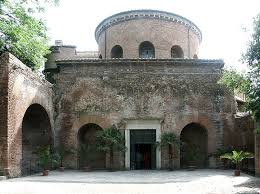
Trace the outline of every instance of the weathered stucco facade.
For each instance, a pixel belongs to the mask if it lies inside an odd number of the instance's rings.
[[[120,60],[100,60],[86,61],[82,60],[62,61],[57,62],[60,72],[55,75],[55,89],[57,117],[55,124],[55,128],[63,140],[72,147],[78,145],[77,133],[80,128],[87,123],[94,123],[104,128],[115,124],[120,129],[125,130],[127,123],[132,120],[141,121],[151,121],[156,120],[160,121],[160,131],[174,131],[179,137],[183,128],[187,125],[193,123],[198,123],[206,128],[207,132],[207,150],[208,154],[216,152],[216,148],[222,147],[224,142],[224,131],[233,127],[235,108],[235,104],[233,96],[228,93],[226,89],[217,84],[223,65],[223,61],[213,60],[187,60],[183,59],[155,60],[131,60],[124,59]],[[167,157],[162,154],[162,162],[161,167],[165,169]],[[77,163],[72,165],[76,167]],[[179,163],[178,157],[176,162]]]
[[[4,54],[0,60],[0,155],[0,171],[4,171],[9,177],[31,174],[40,170],[37,164],[37,157],[34,153],[37,147],[49,145],[53,148],[60,145],[68,149],[78,150],[66,156],[64,163],[67,168],[79,169],[84,167],[86,157],[94,169],[103,169],[109,167],[109,155],[96,151],[84,156],[80,154],[81,146],[89,144],[93,145],[97,143],[95,139],[97,132],[113,125],[117,127],[124,136],[126,151],[122,153],[115,152],[115,169],[160,169],[168,168],[168,149],[155,146],[164,132],[174,132],[178,138],[189,146],[195,148],[196,161],[195,166],[202,168],[215,168],[221,166],[215,154],[219,148],[231,147],[235,149],[243,149],[256,152],[256,172],[259,173],[259,150],[258,140],[254,145],[254,124],[248,115],[238,116],[235,97],[223,86],[218,84],[224,64],[223,60],[215,60],[197,59],[200,43],[202,36],[198,27],[189,20],[174,14],[153,10],[137,10],[120,13],[103,20],[97,28],[95,36],[99,46],[99,51],[87,52],[77,52],[75,46],[67,46],[60,43],[52,47],[52,51],[45,65],[45,69],[52,84],[35,74],[11,54]],[[174,168],[185,168],[190,165],[191,157],[186,155],[188,149],[184,147],[175,148],[173,158]],[[254,168],[252,161],[249,169]]]

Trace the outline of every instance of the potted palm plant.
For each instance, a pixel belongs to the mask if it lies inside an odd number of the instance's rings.
[[[230,161],[236,165],[236,170],[234,171],[234,175],[236,176],[240,176],[240,167],[242,160],[249,158],[254,158],[254,155],[252,153],[241,151],[236,151],[234,150],[230,153],[226,153],[220,156],[221,159],[227,159],[232,160]]]
[[[125,146],[124,137],[122,134],[116,127],[112,126],[113,127],[110,127],[98,132],[97,135],[97,149],[106,152],[104,153],[109,153],[110,162],[109,160],[110,167],[110,170],[113,171],[114,169],[114,151],[125,151]]]
[[[174,132],[163,132],[161,135],[160,139],[162,140],[158,143],[161,147],[167,147],[168,149],[168,166],[169,170],[173,170],[173,160],[175,151],[175,147],[179,145],[179,141],[177,137]]]

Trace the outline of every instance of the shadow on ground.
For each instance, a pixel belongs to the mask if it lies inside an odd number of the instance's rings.
[[[260,189],[260,179],[251,179],[250,177],[250,179],[243,183],[236,185],[233,186],[235,187],[244,187],[254,189]],[[260,192],[248,192],[246,193],[236,193],[239,194],[260,194]]]
[[[23,182],[41,182],[64,183],[76,183],[107,184],[156,184],[179,183],[184,183],[203,180],[212,180],[219,179],[232,178],[233,174],[231,170],[211,170],[207,169],[203,170],[199,170],[191,171],[184,170],[168,171],[161,170],[141,171],[127,171],[105,172],[98,171],[88,172],[76,171],[70,170],[63,172],[55,171],[51,171],[49,177],[44,177],[39,174],[15,179],[11,179],[8,181]],[[259,181],[255,186],[259,185]],[[239,185],[236,186],[239,187]],[[240,186],[243,187],[243,185]]]

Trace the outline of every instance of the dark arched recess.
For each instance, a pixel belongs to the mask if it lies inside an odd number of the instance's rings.
[[[38,157],[36,153],[37,149],[47,147],[51,150],[53,137],[52,133],[50,120],[48,115],[45,109],[41,105],[37,104],[33,104],[28,107],[23,118],[22,127],[22,154],[21,169],[22,175],[26,175],[35,173],[41,171],[38,160]]]
[[[180,46],[176,45],[174,45],[171,49],[171,58],[184,58],[184,54],[182,48]]]
[[[139,46],[139,58],[155,58],[155,50],[154,46],[151,42],[147,41],[142,42]]]
[[[121,46],[119,45],[114,46],[111,50],[111,58],[123,58],[123,50]]]
[[[190,123],[183,128],[181,132],[180,138],[181,142],[181,153],[180,163],[182,168],[185,168],[191,166],[195,166],[199,168],[203,168],[207,167],[207,144],[208,146],[207,137],[207,130],[201,125],[197,123]]]
[[[96,147],[97,147],[96,136],[98,131],[103,130],[99,125],[92,123],[88,123],[80,128],[78,132],[78,144],[79,148],[78,159],[79,168],[91,167],[93,169],[105,169],[105,163],[106,159],[105,157],[105,153],[97,150]]]

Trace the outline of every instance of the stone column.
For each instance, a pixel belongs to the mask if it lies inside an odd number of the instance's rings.
[[[125,168],[129,170],[130,170],[130,131],[131,130],[127,129],[125,131],[125,145],[126,149],[125,156]]]

